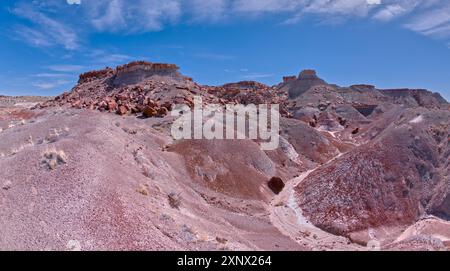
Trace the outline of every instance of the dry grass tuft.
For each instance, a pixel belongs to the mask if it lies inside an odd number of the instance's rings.
[[[146,185],[142,185],[142,183],[137,190],[137,192],[145,196],[148,196],[149,194],[149,193],[148,189]]]
[[[285,203],[281,201],[276,203],[273,205],[276,207],[281,207],[285,206]]]
[[[43,152],[42,157],[41,164],[51,170],[55,170],[57,166],[68,163],[67,162],[67,157],[63,150],[62,150],[50,149],[52,150],[47,150]]]

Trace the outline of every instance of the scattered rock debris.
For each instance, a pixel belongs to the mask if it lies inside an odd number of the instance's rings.
[[[172,208],[177,209],[179,209],[181,205],[181,199],[180,194],[177,194],[173,192],[168,195],[168,198],[169,204]]]

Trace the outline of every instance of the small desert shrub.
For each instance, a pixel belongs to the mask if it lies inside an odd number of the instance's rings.
[[[52,150],[46,150],[42,155],[41,165],[42,165],[49,168],[47,169],[54,170],[59,165],[68,163],[67,162],[67,157],[63,150],[50,149]]]
[[[12,183],[11,181],[7,181],[3,183],[2,188],[4,190],[8,190],[12,187]]]
[[[225,244],[229,241],[227,239],[219,237],[216,237],[216,241],[221,244]]]
[[[310,237],[312,233],[308,230],[304,231],[300,231],[300,234],[304,237]]]
[[[137,190],[137,192],[145,196],[148,196],[149,194],[149,192],[146,186],[141,184]]]
[[[32,135],[29,135],[28,139],[27,140],[27,144],[32,145],[30,146],[34,146],[34,143]]]
[[[169,205],[173,208],[178,210],[181,204],[181,200],[180,195],[172,192],[168,196]]]
[[[66,126],[63,128],[53,128],[45,138],[43,141],[45,143],[54,143],[58,141],[59,141],[61,136],[67,136],[70,129]]]

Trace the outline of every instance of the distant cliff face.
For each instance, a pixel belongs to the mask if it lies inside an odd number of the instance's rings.
[[[361,122],[366,122],[373,112],[380,111],[379,107],[391,104],[399,104],[415,107],[421,106],[429,108],[448,108],[448,104],[440,95],[424,90],[397,89],[391,90],[379,90],[375,86],[364,84],[359,84],[348,87],[341,87],[330,84],[319,78],[315,70],[304,70],[297,76],[285,76],[282,83],[273,87],[254,81],[243,81],[225,84],[221,86],[203,86],[196,83],[190,78],[179,73],[179,67],[174,64],[155,63],[144,61],[136,61],[113,68],[87,72],[80,75],[78,83],[70,92],[57,97],[54,101],[47,103],[43,106],[69,104],[78,108],[89,108],[113,111],[120,114],[139,113],[145,109],[146,105],[145,101],[149,99],[158,100],[159,104],[179,102],[191,104],[193,95],[199,95],[219,103],[237,103],[248,104],[275,103],[280,104],[282,116],[293,116],[313,126],[328,129],[339,127],[346,128],[356,126]],[[105,106],[113,99],[117,105]]]
[[[173,64],[153,63],[142,61],[133,62],[116,68],[116,73],[113,82],[115,86],[135,84],[153,76],[170,76],[174,78],[181,78],[181,75],[178,73],[179,67]]]
[[[319,78],[314,70],[305,70],[300,73],[298,77],[296,78],[292,76],[287,76],[283,78],[283,84],[282,88],[287,90],[290,98],[295,98],[307,91],[312,87],[320,85],[328,85],[325,81]]]
[[[239,81],[241,82],[233,83],[229,83],[222,86],[223,88],[228,89],[257,89],[268,88],[268,86],[264,84],[254,81]]]
[[[78,84],[82,84],[93,80],[99,79],[106,78],[113,75],[115,72],[116,71],[110,68],[106,68],[102,70],[96,70],[87,72],[80,75],[79,78]]]
[[[284,76],[283,79],[283,83],[288,83],[296,80],[298,78],[295,76]]]
[[[382,94],[392,97],[398,103],[406,103],[411,104],[416,106],[431,107],[438,107],[444,104],[447,104],[447,101],[438,93],[434,93],[424,89],[386,89],[381,91]]]
[[[102,70],[92,71],[87,72],[80,75],[78,83],[81,84],[95,80],[102,79],[111,79],[112,84],[116,86],[136,84],[145,80],[153,76],[170,76],[174,78],[181,78],[185,79],[188,77],[183,77],[178,71],[179,67],[173,64],[154,63],[143,61],[136,61],[118,67],[114,69],[108,67]]]

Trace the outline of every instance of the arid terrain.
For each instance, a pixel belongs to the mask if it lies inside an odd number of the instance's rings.
[[[286,76],[275,87],[248,80],[216,87],[202,85],[179,73],[177,65],[141,62],[81,74],[77,85],[70,91],[55,97],[0,97],[0,250],[446,250],[450,250],[450,104],[437,93],[419,89],[382,89],[369,85],[337,86],[322,79],[312,70],[303,71],[297,76]],[[262,151],[258,140],[174,140],[170,133],[174,118],[169,114],[175,104],[185,104],[192,108],[194,96],[201,96],[205,104],[280,104],[280,144],[277,150]]]

